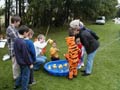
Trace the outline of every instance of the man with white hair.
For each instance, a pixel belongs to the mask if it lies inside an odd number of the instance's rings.
[[[78,28],[83,28],[84,26],[84,24],[78,19],[74,20],[70,22],[70,27],[73,28],[80,29]]]
[[[98,35],[95,35],[95,32],[93,36],[93,31],[91,31],[85,28],[84,24],[78,19],[76,20],[74,20],[70,22],[70,29],[71,27],[73,31],[76,38],[80,38],[81,40],[81,42],[85,48],[87,55],[87,63],[84,71],[81,71],[84,73],[83,76],[87,76],[91,74],[92,73],[92,69],[94,58],[96,54],[97,50],[99,46],[99,43],[97,39],[99,38],[97,37],[98,38],[94,37]]]

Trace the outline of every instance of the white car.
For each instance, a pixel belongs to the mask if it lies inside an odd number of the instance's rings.
[[[114,24],[120,24],[120,18],[116,18],[112,20],[116,23]]]
[[[103,16],[96,19],[96,24],[103,24],[104,26],[105,22],[105,17]]]

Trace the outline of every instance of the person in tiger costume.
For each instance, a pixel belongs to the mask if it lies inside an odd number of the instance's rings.
[[[74,78],[72,77],[76,77],[78,73],[77,68],[79,60],[78,55],[80,50],[79,49],[75,42],[75,37],[72,35],[75,34],[70,31],[72,30],[69,30],[69,36],[64,39],[66,39],[66,43],[68,47],[68,53],[67,53],[64,55],[68,62],[69,66],[69,77],[67,78],[72,79]]]

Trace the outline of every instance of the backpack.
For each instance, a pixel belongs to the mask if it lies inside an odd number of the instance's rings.
[[[90,32],[90,33],[97,41],[99,38],[99,37],[96,33],[89,29],[85,29],[89,32]]]

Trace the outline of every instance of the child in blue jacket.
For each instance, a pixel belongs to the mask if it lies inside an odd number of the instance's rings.
[[[32,29],[29,29],[28,36],[25,37],[25,41],[28,47],[28,49],[32,60],[35,64],[36,58],[36,54],[33,42],[34,41],[30,40],[32,37],[34,33]],[[33,69],[31,69],[30,72],[30,79],[29,84],[35,84],[35,82],[33,74]]]
[[[19,31],[19,38],[16,38],[14,44],[14,48],[16,60],[20,67],[20,74],[18,78],[16,80],[14,89],[16,89],[20,87],[21,85],[21,89],[24,90],[28,90],[29,79],[30,77],[30,69],[34,68],[33,67],[33,62],[30,55],[26,42],[25,43],[24,38],[28,35],[29,29],[27,26],[22,26],[20,27],[18,33]]]

